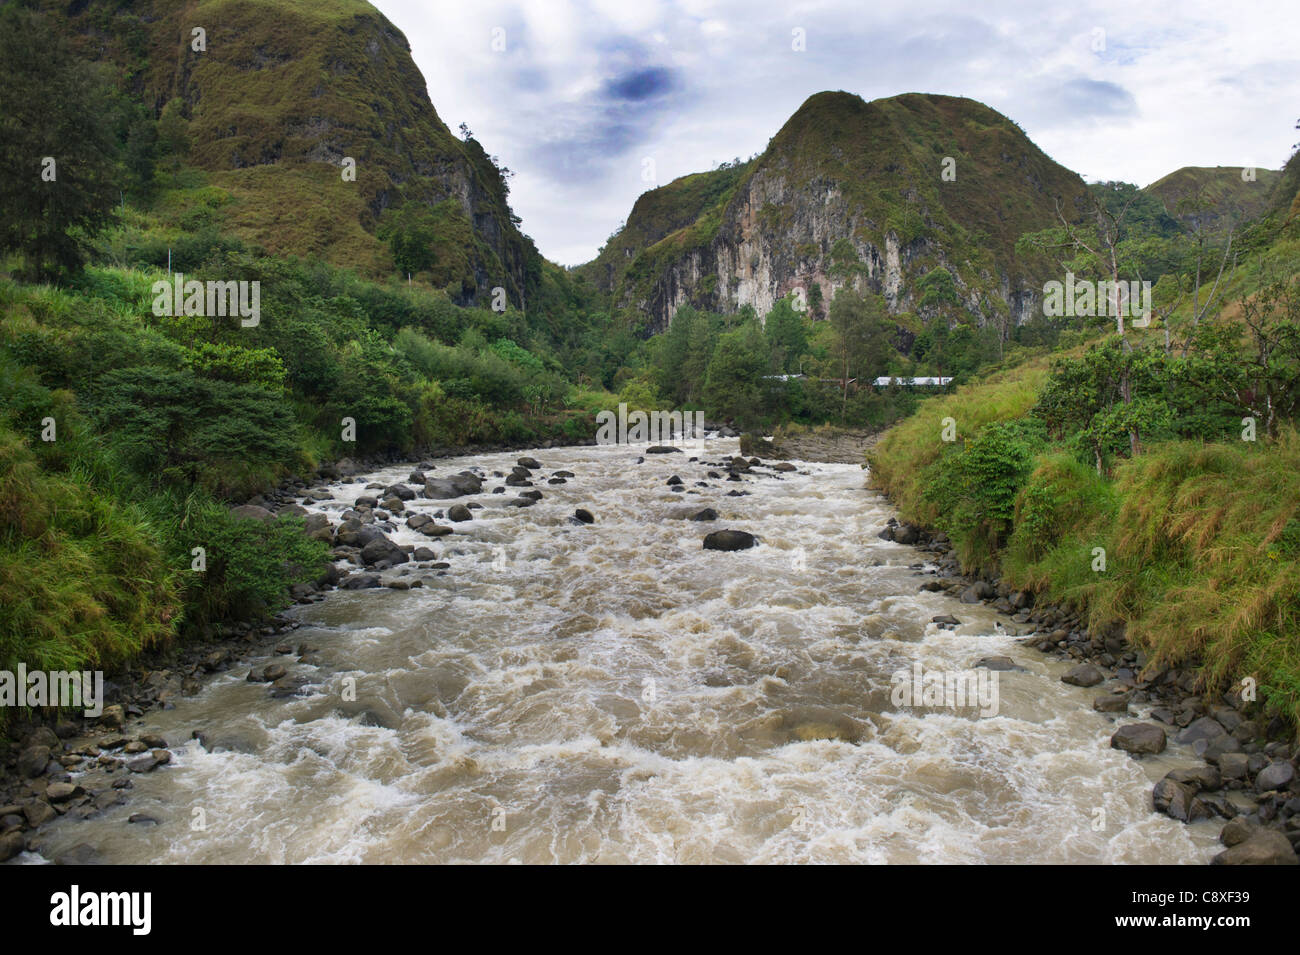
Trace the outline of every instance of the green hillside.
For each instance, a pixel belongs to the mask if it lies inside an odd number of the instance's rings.
[[[1183,167],[1145,187],[1144,191],[1155,195],[1163,201],[1168,212],[1187,227],[1192,228],[1202,225],[1213,231],[1235,226],[1240,227],[1260,217],[1269,210],[1281,173],[1275,170],[1253,169],[1253,180],[1242,180],[1243,167]]]
[[[360,0],[208,0],[188,5],[152,0],[127,5],[107,0],[84,3],[42,3],[43,10],[60,20],[78,54],[109,64],[123,93],[140,103],[145,116],[182,129],[188,142],[181,159],[187,173],[165,179],[139,203],[178,234],[210,222],[274,254],[310,255],[378,277],[398,271],[389,248],[377,235],[384,211],[407,202],[429,211],[439,239],[425,279],[465,303],[487,301],[492,287],[503,286],[514,303],[521,305],[543,266],[534,245],[518,231],[508,206],[506,179],[477,142],[454,137],[436,112],[403,34],[371,5]],[[343,160],[355,160],[355,181],[344,181]]]

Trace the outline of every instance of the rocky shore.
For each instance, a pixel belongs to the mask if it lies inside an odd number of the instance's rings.
[[[1171,741],[1187,746],[1205,765],[1173,771],[1157,782],[1151,794],[1153,810],[1185,823],[1209,820],[1223,821],[1220,840],[1226,849],[1213,858],[1213,864],[1295,865],[1300,844],[1300,776],[1297,772],[1296,727],[1267,712],[1259,701],[1244,699],[1240,690],[1213,697],[1200,692],[1196,667],[1170,667],[1152,663],[1144,652],[1129,644],[1122,623],[1100,632],[1089,631],[1078,614],[1027,591],[1016,591],[998,579],[963,576],[947,537],[892,518],[880,537],[917,548],[938,568],[919,589],[945,592],[968,604],[985,603],[1009,618],[1007,626],[1027,646],[1075,665],[1060,677],[1065,684],[1098,690],[1092,706],[1117,724],[1109,745],[1140,759],[1164,751]],[[982,658],[976,665],[999,669],[1013,665],[1007,657]],[[955,625],[959,621],[935,619],[941,625]]]

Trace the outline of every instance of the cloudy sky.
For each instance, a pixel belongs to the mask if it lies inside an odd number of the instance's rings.
[[[915,90],[978,98],[1021,124],[1041,149],[1088,179],[1121,179],[1145,185],[1182,165],[1251,165],[1278,169],[1300,137],[1300,4],[1175,0],[1050,3],[1047,9],[1025,0],[876,0],[869,2],[742,2],[738,0],[474,0],[373,0],[407,36],[438,113],[453,131],[464,121],[484,147],[514,171],[511,204],[547,258],[570,265],[589,260],[623,220],[640,192],[685,174],[759,152],[809,94],[841,88],[869,100]]]

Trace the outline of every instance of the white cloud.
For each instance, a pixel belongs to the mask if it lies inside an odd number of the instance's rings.
[[[647,186],[640,178],[642,157],[655,157],[659,182],[758,152],[806,97],[823,89],[845,89],[869,98],[913,91],[946,93],[979,99],[1017,121],[1051,157],[1091,179],[1120,179],[1146,184],[1183,165],[1282,165],[1299,135],[1292,127],[1300,111],[1300,59],[1293,42],[1300,33],[1300,9],[1290,4],[1108,0],[1042,10],[1014,0],[975,4],[962,0],[896,0],[892,3],[808,2],[792,4],[746,0],[556,0],[432,5],[420,0],[378,0],[377,6],[406,34],[440,116],[454,129],[464,119],[484,146],[516,172],[511,202],[544,254],[567,265],[590,259]],[[507,52],[494,54],[489,47],[492,27],[505,29]],[[806,52],[791,50],[791,29],[806,30]],[[1105,49],[1093,49],[1102,30]]]

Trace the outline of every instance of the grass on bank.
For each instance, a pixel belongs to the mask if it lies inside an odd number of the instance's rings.
[[[1139,458],[1121,461],[1108,478],[1064,449],[1044,443],[1013,489],[982,484],[961,486],[942,474],[944,455],[963,452],[939,439],[942,418],[953,417],[969,449],[983,436],[999,434],[999,448],[1012,445],[994,429],[1025,422],[1047,373],[1045,362],[1031,362],[955,394],[929,399],[913,417],[895,427],[869,455],[874,486],[890,495],[904,519],[948,532],[966,569],[996,571],[1012,586],[1046,595],[1083,613],[1093,629],[1124,621],[1129,638],[1157,664],[1198,666],[1202,687],[1208,692],[1223,691],[1253,677],[1261,700],[1300,726],[1300,435],[1288,426],[1275,442],[1179,440],[1150,445]],[[982,521],[960,521],[962,510],[983,506]],[[1000,526],[995,504],[1009,508]]]

